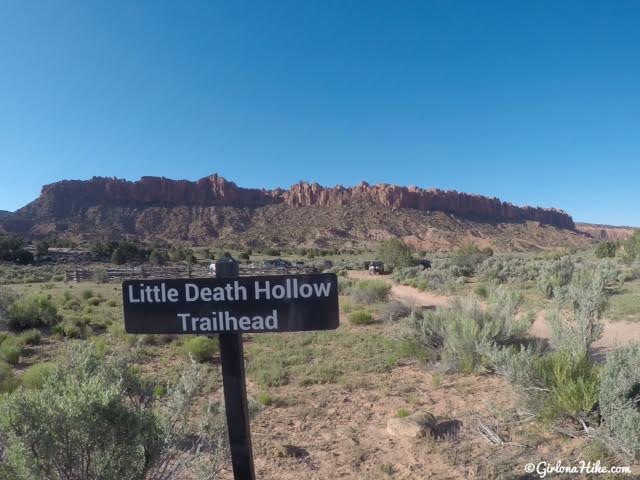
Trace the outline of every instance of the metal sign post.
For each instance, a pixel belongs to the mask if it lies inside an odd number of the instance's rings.
[[[242,336],[240,333],[221,333],[219,337],[220,355],[223,381],[225,405],[233,473],[235,480],[255,480],[255,474],[252,450],[246,386]],[[239,275],[238,262],[228,257],[216,262],[216,278],[237,278]]]
[[[124,281],[122,285],[125,327],[126,332],[132,334],[176,334],[219,335],[219,340],[225,403],[232,463],[235,480],[255,480],[247,401],[242,333],[274,333],[337,329],[339,321],[337,276],[331,273],[320,274],[272,275],[239,277],[239,263],[229,257],[216,262],[216,278],[148,280],[144,279]]]

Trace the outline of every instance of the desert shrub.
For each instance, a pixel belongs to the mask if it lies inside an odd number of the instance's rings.
[[[584,425],[592,421],[595,408],[598,401],[599,385],[599,374],[598,369],[594,362],[586,355],[575,357],[565,352],[557,351],[538,358],[534,362],[532,366],[535,377],[540,387],[546,390],[533,397],[541,418],[546,421],[552,421],[564,418],[574,419]]]
[[[92,275],[93,281],[99,284],[109,283],[109,277],[106,269],[102,268],[96,268],[93,273]]]
[[[484,281],[504,284],[509,283],[520,283],[537,279],[540,272],[541,261],[540,259],[511,255],[495,255],[486,259],[477,267],[476,271]]]
[[[394,299],[385,304],[380,310],[379,313],[380,318],[384,321],[393,322],[405,317],[406,317],[411,313],[411,309],[403,303],[399,301]]]
[[[630,262],[636,259],[640,258],[640,230],[635,230],[633,234],[629,238],[623,242],[621,246],[623,250],[623,260]]]
[[[91,306],[97,306],[101,304],[104,299],[97,297],[92,297],[88,299],[87,300],[87,304]]]
[[[199,336],[195,337],[191,337],[186,340],[182,346],[184,353],[192,357],[196,361],[200,363],[211,362],[213,358],[218,352],[218,343],[216,339],[203,336]]]
[[[62,305],[62,307],[66,310],[79,311],[82,307],[82,305],[79,299],[72,297],[73,298],[66,299]]]
[[[351,293],[351,290],[355,283],[354,281],[348,278],[340,277],[338,277],[338,291],[339,295],[347,295]]]
[[[0,394],[10,392],[14,390],[18,386],[18,382],[15,376],[11,367],[6,363],[0,360]]]
[[[474,288],[474,293],[479,297],[485,299],[488,297],[489,293],[487,286],[483,284],[480,284],[475,287]]]
[[[169,255],[166,251],[158,249],[153,249],[149,256],[149,262],[155,265],[163,265],[167,263],[169,259]]]
[[[382,280],[361,280],[354,285],[351,292],[352,297],[356,303],[370,304],[377,302],[383,302],[387,301],[392,287],[386,282]]]
[[[82,299],[87,300],[93,297],[94,297],[94,293],[92,289],[84,289],[83,291],[82,289],[81,295]]]
[[[351,324],[358,325],[368,325],[374,323],[374,319],[372,315],[368,312],[364,311],[356,311],[349,314],[349,320]]]
[[[40,363],[31,366],[25,370],[21,378],[21,384],[25,387],[31,389],[38,389],[42,388],[46,380],[54,373],[55,367],[52,363]]]
[[[25,250],[25,242],[21,238],[14,236],[0,235],[0,260],[13,262],[19,264],[28,264],[33,262],[33,255],[29,251]]]
[[[539,276],[538,285],[539,288],[547,298],[552,298],[561,295],[564,289],[571,281],[576,265],[572,257],[568,256],[564,256],[545,264]]]
[[[413,266],[401,268],[395,268],[392,274],[392,278],[398,283],[405,284],[409,280],[414,279],[420,275],[424,271],[424,267],[420,265],[416,266]]]
[[[13,303],[10,307],[6,315],[9,328],[20,330],[43,326],[49,326],[59,321],[60,317],[57,311],[57,307],[50,296],[35,296],[31,297],[23,297]]]
[[[0,323],[4,323],[8,321],[7,317],[11,307],[17,299],[17,295],[11,290],[4,288],[0,287]]]
[[[258,394],[257,399],[258,403],[264,406],[269,406],[273,404],[273,399],[268,393],[260,392],[262,393]]]
[[[599,404],[603,427],[616,441],[617,450],[626,457],[637,458],[640,454],[640,410],[638,402],[640,395],[640,345],[635,345],[617,349],[609,353],[602,370],[599,397]]]
[[[493,251],[488,248],[480,250],[476,245],[466,245],[453,252],[449,262],[451,267],[456,267],[460,275],[469,277],[474,274],[477,267],[488,258],[493,255]]]
[[[37,345],[41,343],[41,339],[42,337],[40,331],[36,329],[31,329],[21,333],[20,338],[21,342],[26,345]]]
[[[441,293],[454,293],[459,287],[465,283],[465,277],[458,274],[454,266],[450,268],[442,269],[433,269],[425,270],[421,277],[426,281],[428,289]]]
[[[224,451],[224,426],[220,409],[209,403],[199,412],[193,411],[204,380],[204,372],[194,363],[180,370],[177,383],[169,386],[167,394],[160,403],[154,401],[152,384],[142,379],[129,358],[116,355],[99,359],[91,348],[85,345],[72,347],[60,366],[52,367],[50,374],[44,375],[40,388],[14,390],[12,394],[0,398],[0,429],[3,433],[4,457],[0,467],[0,477],[21,480],[48,478],[59,480],[81,479],[86,480],[113,479],[147,480],[166,478],[215,478],[220,466],[220,456]]]
[[[601,263],[594,269],[582,269],[576,272],[565,294],[557,300],[547,314],[547,321],[551,329],[551,344],[557,349],[578,357],[588,354],[591,344],[602,336],[603,326],[601,317],[606,305],[607,298],[605,288],[612,275],[610,264]]]
[[[126,254],[122,248],[118,247],[112,252],[111,257],[111,263],[115,264],[116,265],[121,265],[126,263],[127,262],[127,258]]]
[[[267,248],[263,251],[264,255],[269,256],[273,256],[278,257],[276,256],[281,256],[281,251],[275,248],[270,247],[268,248]]]
[[[518,315],[523,298],[518,294],[503,288],[497,288],[489,297],[486,310],[482,308],[473,298],[457,299],[449,306],[438,308],[434,311],[426,311],[419,315],[410,315],[404,340],[415,346],[419,345],[427,352],[426,357],[433,361],[439,360],[448,370],[466,373],[479,373],[490,371],[492,367],[491,354],[493,350],[516,344],[526,338],[527,333],[532,321],[532,315]]]
[[[23,348],[23,344],[21,340],[17,337],[13,336],[9,336],[4,339],[0,345],[0,360],[1,360],[11,365],[16,365],[19,361],[22,354]]]
[[[545,344],[541,341],[531,341],[518,345],[512,345],[504,348],[494,349],[489,349],[487,352],[493,371],[498,374],[505,376],[512,382],[521,386],[529,387],[536,382],[533,365],[545,350]]]
[[[394,269],[408,267],[414,265],[414,261],[410,247],[400,240],[395,238],[392,238],[381,243],[376,254],[378,260],[382,261],[385,265]]]
[[[605,241],[598,244],[595,250],[595,256],[600,259],[605,258],[611,258],[615,257],[618,246],[616,242],[609,241]]]

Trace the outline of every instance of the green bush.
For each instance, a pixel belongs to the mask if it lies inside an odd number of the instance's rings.
[[[482,284],[478,284],[474,289],[474,293],[479,297],[483,299],[487,298],[489,293],[487,287]]]
[[[411,248],[399,239],[393,238],[382,242],[376,254],[378,260],[382,261],[385,265],[385,267],[389,267],[393,269],[413,266],[415,262],[413,258]]]
[[[12,369],[7,363],[0,361],[0,394],[10,392],[14,390],[18,386],[18,382],[16,379]]]
[[[616,242],[609,241],[605,241],[598,244],[595,250],[595,256],[600,259],[605,258],[611,258],[615,257],[618,246]]]
[[[425,350],[424,357],[430,360],[439,360],[448,370],[466,373],[481,373],[491,370],[493,351],[521,342],[527,337],[527,333],[533,319],[531,315],[518,315],[523,298],[518,294],[501,287],[490,293],[487,303],[487,308],[483,309],[474,299],[456,300],[452,305],[412,315],[408,319],[404,340],[414,350],[418,347]]]
[[[109,277],[106,269],[102,268],[96,268],[93,273],[92,277],[94,282],[98,283],[99,284],[104,284],[109,282]]]
[[[154,478],[211,478],[210,474],[220,468],[219,460],[223,444],[224,426],[220,409],[210,403],[198,412],[199,422],[190,421],[204,382],[204,372],[192,363],[178,373],[178,382],[171,386],[161,404],[155,402],[152,396],[153,386],[140,377],[129,357],[111,356],[100,359],[90,347],[77,345],[70,350],[59,366],[33,375],[36,388],[21,388],[8,395],[0,396],[0,429],[3,433],[3,460],[0,464],[0,478],[13,480],[52,479],[82,479],[86,480],[117,479],[143,480]],[[200,454],[183,458],[178,466],[174,457],[187,442]],[[0,379],[8,371],[0,365]]]
[[[200,363],[211,362],[213,358],[218,352],[218,343],[217,339],[204,337],[205,336],[198,336],[196,337],[191,337],[186,340],[182,346],[184,353],[191,356],[196,361]]]
[[[473,275],[480,264],[493,255],[493,251],[489,248],[481,249],[474,245],[466,245],[455,251],[450,258],[450,266],[456,267],[460,275],[467,277]]]
[[[20,330],[43,326],[49,326],[59,321],[60,317],[57,312],[57,308],[50,296],[37,296],[33,297],[25,297],[21,298],[12,304],[9,309],[6,316],[7,324],[11,329]]]
[[[81,295],[82,299],[87,300],[91,298],[95,295],[92,289],[84,289],[83,291],[82,289]]]
[[[603,427],[616,439],[623,456],[630,458],[638,458],[640,454],[640,409],[638,403],[640,396],[640,344],[617,349],[609,353],[602,370],[599,397],[600,412],[602,416]]]
[[[360,280],[351,288],[351,295],[355,302],[365,304],[369,304],[377,302],[383,302],[387,301],[392,287],[386,282],[382,280]]]
[[[392,300],[387,303],[380,309],[379,316],[383,321],[394,322],[401,319],[407,317],[411,313],[411,309],[401,302],[397,300]]]
[[[554,352],[537,359],[533,364],[534,375],[539,385],[548,391],[538,395],[536,403],[542,419],[546,421],[552,421],[564,418],[574,419],[579,421],[588,422],[594,411],[598,401],[599,385],[599,372],[593,361],[587,356],[576,357],[564,352]]]
[[[14,336],[11,336],[4,339],[4,340],[0,345],[0,360],[1,360],[11,365],[16,365],[19,361],[22,354],[23,349],[23,345],[22,341],[18,338]]]
[[[33,329],[22,332],[20,336],[21,341],[26,345],[40,345],[42,337],[40,331],[36,329]]]
[[[21,378],[21,382],[24,387],[31,389],[38,389],[42,388],[46,380],[54,374],[55,367],[52,363],[40,363],[31,366],[27,369],[25,371]]]
[[[169,255],[166,251],[158,249],[153,249],[149,256],[149,262],[155,265],[163,265],[167,263],[169,259]]]
[[[576,266],[575,262],[571,256],[565,256],[547,263],[543,268],[538,279],[538,287],[548,299],[562,295],[563,288],[571,282]]]
[[[349,320],[351,324],[358,325],[368,325],[374,323],[374,319],[372,315],[368,312],[362,311],[356,311],[349,314]]]
[[[607,297],[605,289],[613,274],[610,265],[601,262],[595,269],[591,268],[578,270],[573,276],[570,284],[563,296],[559,298],[547,313],[546,317],[551,330],[551,344],[557,349],[578,357],[589,354],[591,344],[601,337],[604,328],[601,318],[606,306]]]

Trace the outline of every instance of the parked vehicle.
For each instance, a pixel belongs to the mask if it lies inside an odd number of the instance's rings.
[[[293,267],[292,263],[286,260],[279,258],[277,259],[269,260],[265,260],[263,263],[263,267],[267,268],[288,269]]]
[[[369,265],[368,271],[370,275],[376,275],[376,274],[380,275],[384,273],[384,266],[383,262],[379,261],[372,261]]]
[[[418,262],[419,266],[420,265],[426,269],[431,268],[431,261],[427,259],[422,259],[418,260]]]

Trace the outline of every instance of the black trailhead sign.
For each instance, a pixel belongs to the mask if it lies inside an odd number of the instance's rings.
[[[153,280],[131,280],[123,282],[123,297],[125,328],[127,333],[140,334],[196,334],[209,335],[223,333],[257,333],[286,332],[336,329],[339,323],[337,281],[336,274],[319,274],[258,276],[252,277]]]
[[[131,280],[123,282],[123,297],[125,328],[129,334],[187,334],[218,335],[232,467],[235,480],[255,480],[245,379],[242,333],[270,333],[337,329],[339,322],[338,291],[336,274],[277,275],[271,276],[238,277],[238,263],[230,257],[216,262],[217,278],[150,280]]]

